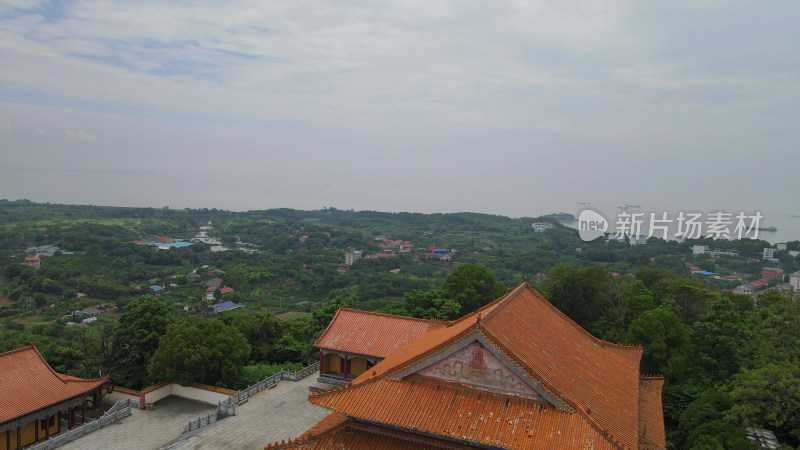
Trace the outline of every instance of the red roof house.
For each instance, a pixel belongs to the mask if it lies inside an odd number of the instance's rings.
[[[233,288],[229,287],[224,287],[220,289],[220,292],[223,297],[229,295],[233,294],[235,292]]]

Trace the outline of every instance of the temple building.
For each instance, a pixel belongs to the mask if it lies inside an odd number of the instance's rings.
[[[663,378],[638,374],[643,348],[610,343],[597,339],[558,310],[525,282],[501,298],[453,322],[435,323],[344,386],[309,395],[309,402],[331,409],[332,413],[296,440],[272,445],[265,448],[432,449],[436,448],[549,449],[607,449],[666,448],[661,397]],[[392,347],[394,335],[379,331],[364,348]],[[318,343],[336,342],[333,322]],[[360,351],[353,347],[347,353],[356,354]]]
[[[320,352],[320,381],[335,385],[343,385],[359,376],[403,346],[414,340],[432,327],[443,326],[445,322],[440,322],[406,317],[340,308],[329,325],[314,345]]]
[[[107,377],[89,380],[56,373],[44,359],[33,344],[32,345],[0,354],[0,450],[12,450],[41,441],[61,432],[62,426],[71,429],[79,420],[85,424],[87,396],[106,383]]]

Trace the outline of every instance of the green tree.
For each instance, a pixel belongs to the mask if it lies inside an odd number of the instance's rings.
[[[471,264],[463,264],[458,267],[445,279],[440,288],[447,297],[451,298],[461,305],[460,315],[467,314],[476,310],[505,294],[507,288],[497,281],[493,273],[487,267]]]
[[[640,366],[642,373],[648,374],[659,373],[666,374],[670,372],[668,368],[671,362],[680,356],[688,340],[687,333],[683,324],[675,313],[676,306],[671,302],[666,302],[652,310],[643,313],[631,323],[626,339],[627,343],[643,345],[644,351]]]
[[[695,369],[699,378],[706,385],[724,380],[738,371],[741,363],[740,353],[745,343],[744,323],[731,300],[727,298],[721,298],[713,302],[709,312],[705,314],[691,327],[690,332],[692,343],[692,352],[695,359]]]
[[[687,440],[687,446],[689,449],[706,450],[726,450],[730,449],[745,450],[751,449],[756,450],[758,447],[748,440],[743,430],[733,425],[716,420],[701,425],[691,432]]]
[[[275,347],[283,332],[282,322],[267,312],[240,311],[232,311],[233,314],[225,314],[222,320],[227,324],[236,328],[244,335],[251,347],[250,361],[257,362],[280,363],[286,361],[275,358]]]
[[[239,383],[242,369],[249,359],[251,349],[246,339],[239,330],[215,319],[206,320],[196,316],[191,316],[181,322],[171,324],[168,328],[151,360],[147,371],[151,378],[161,380],[170,380],[186,385],[196,382],[218,386],[235,386]]]
[[[789,440],[794,447],[800,444],[800,407],[800,366],[797,362],[784,361],[751,370],[746,370],[734,376],[730,386],[730,396],[734,404],[725,416],[729,420],[749,426],[772,429],[782,442]]]
[[[450,320],[454,320],[460,317],[461,304],[451,298],[448,298],[444,292],[440,290],[435,290],[426,292],[421,290],[415,289],[405,294],[403,302],[397,306],[400,306],[394,313],[413,317],[429,319]]]
[[[117,363],[117,368],[112,375],[112,381],[116,384],[137,390],[152,383],[146,370],[151,358],[158,348],[161,336],[165,333],[168,326],[174,320],[171,310],[164,302],[152,295],[145,295],[133,301],[126,306],[119,318],[113,340],[113,354]]]
[[[547,279],[542,282],[541,286],[543,295],[555,306],[565,314],[592,333],[598,335],[602,334],[596,325],[607,308],[609,295],[605,295],[613,287],[614,282],[609,272],[605,268],[594,267],[575,269],[567,265],[562,264],[550,271]]]

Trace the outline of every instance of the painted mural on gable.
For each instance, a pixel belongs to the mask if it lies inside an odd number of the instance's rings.
[[[443,359],[417,372],[417,374],[450,381],[454,381],[495,392],[535,398],[541,400],[545,400],[514,373],[502,362],[482,345],[479,341],[474,342],[455,352]]]

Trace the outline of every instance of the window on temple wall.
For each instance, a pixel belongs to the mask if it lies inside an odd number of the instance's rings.
[[[41,430],[45,430],[54,426],[55,422],[55,415],[53,415],[49,417],[50,418],[40,420],[40,424]]]

